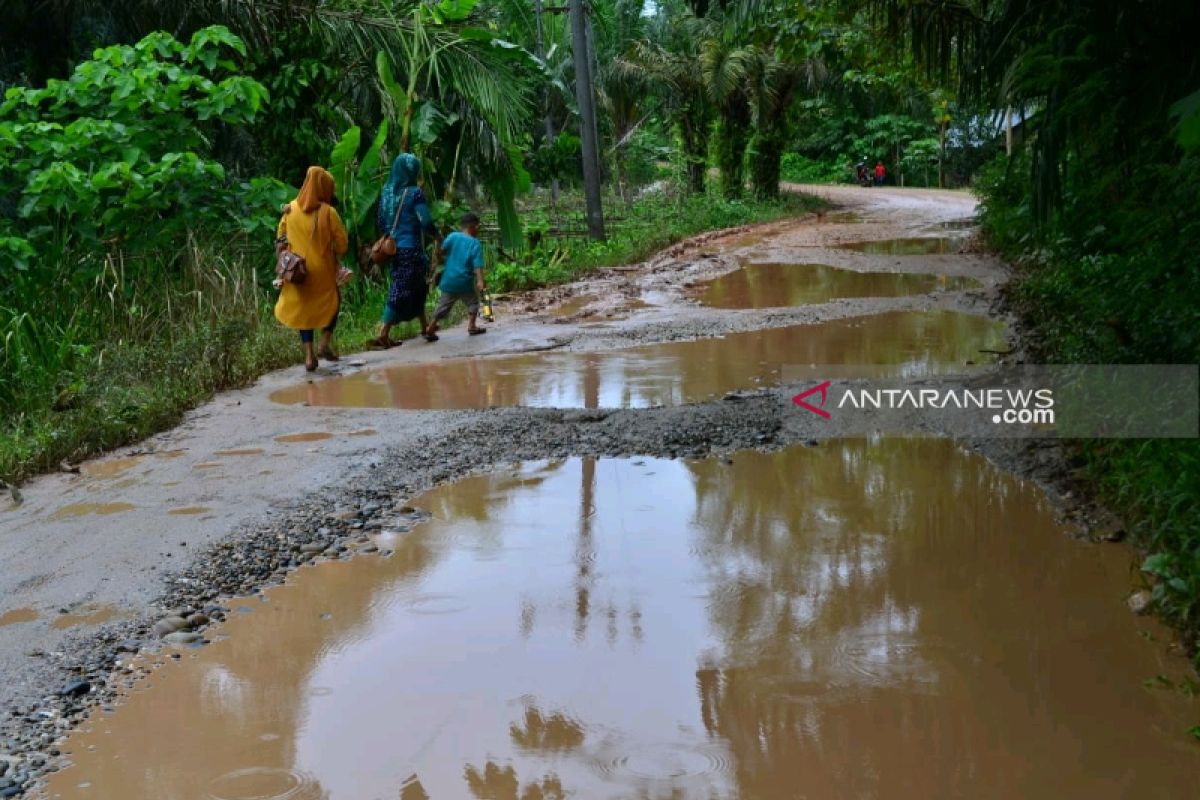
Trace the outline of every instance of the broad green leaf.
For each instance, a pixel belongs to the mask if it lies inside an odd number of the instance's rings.
[[[361,142],[361,128],[353,126],[343,135],[332,151],[330,159],[331,171],[337,178],[345,174],[357,156]]]
[[[443,19],[450,21],[460,21],[466,19],[471,13],[477,4],[477,0],[441,0],[437,7]]]
[[[1178,119],[1176,130],[1176,139],[1181,146],[1190,151],[1200,149],[1200,89],[1173,104],[1170,109],[1170,116]]]
[[[396,118],[402,117],[408,105],[408,98],[406,89],[399,84],[396,80],[386,53],[381,51],[377,54],[376,61],[377,73],[381,84],[388,95],[391,99],[395,109]]]

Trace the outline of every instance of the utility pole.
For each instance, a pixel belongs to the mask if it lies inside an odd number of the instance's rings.
[[[537,57],[544,62],[545,56],[543,14],[543,0],[535,0]],[[550,90],[548,86],[544,93],[545,114],[544,123],[546,142],[547,148],[553,148],[555,140],[555,131],[550,112]],[[551,177],[551,199],[552,209],[556,209],[559,191],[558,177]]]
[[[590,239],[601,240],[606,239],[601,196],[600,175],[593,81],[587,31],[587,9],[583,0],[568,0],[572,34],[572,45],[576,82],[576,95],[581,119],[582,161],[587,209],[588,230]]]

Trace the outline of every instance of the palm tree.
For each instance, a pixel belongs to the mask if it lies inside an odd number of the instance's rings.
[[[749,83],[756,59],[754,50],[735,45],[728,36],[717,35],[703,42],[701,53],[701,69],[708,96],[717,109],[717,160],[721,175],[723,193],[730,199],[740,197],[744,188],[744,165],[751,132],[753,113]]]
[[[713,26],[709,22],[686,13],[669,18],[665,30],[658,35],[657,40],[645,39],[635,44],[632,58],[647,74],[651,82],[659,87],[666,115],[677,131],[691,191],[703,194],[708,164],[708,142],[715,108],[709,98],[701,60],[701,42],[710,35]]]
[[[806,67],[780,60],[773,51],[762,48],[749,48],[748,75],[754,133],[750,143],[750,169],[755,195],[761,199],[770,199],[778,196],[782,156],[790,135],[789,116],[792,100],[806,78],[815,82],[817,70],[815,66]]]

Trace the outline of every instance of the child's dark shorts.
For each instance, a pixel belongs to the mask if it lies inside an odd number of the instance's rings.
[[[433,315],[434,320],[444,319],[450,312],[455,303],[460,301],[465,304],[470,314],[477,314],[479,310],[479,300],[476,292],[460,293],[451,293],[443,291],[439,291],[438,303]]]

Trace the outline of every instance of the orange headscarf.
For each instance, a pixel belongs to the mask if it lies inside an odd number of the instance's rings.
[[[329,208],[335,194],[335,180],[331,173],[319,166],[309,166],[305,179],[297,197],[292,205],[304,212],[317,212],[317,217],[314,221],[314,244],[322,249],[332,237],[331,227],[328,221],[328,212],[321,214],[322,207]]]
[[[333,176],[326,170],[318,166],[312,166],[308,168],[304,182],[296,199],[295,203],[303,212],[312,212],[322,204],[328,204],[332,201],[335,190],[335,181]]]

